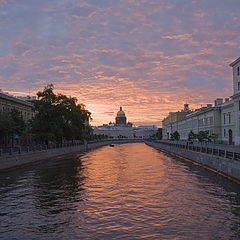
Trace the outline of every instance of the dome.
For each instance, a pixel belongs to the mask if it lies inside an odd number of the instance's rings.
[[[120,107],[120,109],[117,113],[116,120],[116,124],[119,125],[124,125],[125,127],[127,119],[125,115],[125,113],[122,109],[122,107]]]
[[[122,107],[120,107],[120,109],[117,113],[117,117],[125,117],[125,113],[122,109]]]

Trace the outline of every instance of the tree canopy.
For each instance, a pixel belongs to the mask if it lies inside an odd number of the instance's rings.
[[[61,94],[55,94],[53,84],[49,84],[43,89],[45,90],[37,92],[38,100],[34,103],[36,115],[32,121],[32,131],[39,140],[44,141],[52,140],[53,141],[62,141],[63,138],[68,140],[73,139],[81,139],[88,138],[91,133],[91,129],[88,123],[91,118],[91,113],[86,109],[84,104],[77,104],[77,98],[73,97],[69,97],[65,95]]]
[[[8,140],[13,137],[14,134],[20,135],[25,132],[26,125],[19,111],[12,109],[11,111],[7,112],[0,112],[0,138],[2,143],[7,144]]]
[[[196,134],[191,130],[188,135],[188,141],[191,141],[197,138],[197,134]]]
[[[162,128],[158,128],[157,132],[151,137],[154,137],[158,139],[158,140],[162,140]]]
[[[176,131],[171,134],[171,139],[174,140],[179,140],[180,139],[180,135],[178,131]]]

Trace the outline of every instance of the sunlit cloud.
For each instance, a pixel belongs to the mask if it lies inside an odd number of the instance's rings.
[[[33,94],[40,90],[49,83],[53,83],[57,92],[78,97],[79,101],[85,104],[92,113],[93,120],[92,124],[96,125],[113,121],[120,105],[124,107],[129,121],[138,124],[154,124],[161,125],[161,121],[169,111],[181,110],[183,104],[188,102],[192,108],[197,108],[204,104],[213,102],[216,97],[229,97],[232,93],[232,81],[231,70],[228,66],[231,61],[238,57],[240,37],[239,32],[239,12],[240,2],[224,0],[220,2],[216,0],[188,1],[168,0],[121,0],[117,1],[107,0],[56,0],[50,1],[44,0],[32,3],[26,0],[20,2],[16,0],[0,0],[0,25],[1,29],[0,42],[0,88],[18,95]]]

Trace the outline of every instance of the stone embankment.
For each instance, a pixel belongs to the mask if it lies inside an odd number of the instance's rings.
[[[166,141],[148,142],[145,143],[162,151],[176,156],[200,165],[228,178],[240,184],[240,152],[235,151],[238,149],[230,146],[223,146],[211,144],[192,143],[181,141],[177,142],[173,141]]]
[[[118,144],[136,142],[141,142],[144,140],[132,139],[124,139],[120,140],[116,139],[117,140],[110,140],[90,142],[86,142],[83,144],[69,144],[68,146],[48,149],[47,147],[43,148],[40,150],[29,151],[21,152],[23,151],[15,152],[11,152],[11,151],[7,154],[1,154],[0,159],[0,171],[4,171],[35,164],[42,162],[45,160],[56,159],[60,159],[65,157],[71,155],[79,153],[100,147],[112,144]]]

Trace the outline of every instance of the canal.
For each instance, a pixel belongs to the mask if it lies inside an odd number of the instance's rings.
[[[236,239],[240,239],[240,186],[224,178],[192,164],[166,155],[142,143],[134,143],[130,144],[121,144],[114,147],[106,146],[70,159],[45,162],[39,165],[0,174],[0,239],[30,239],[117,239]]]

